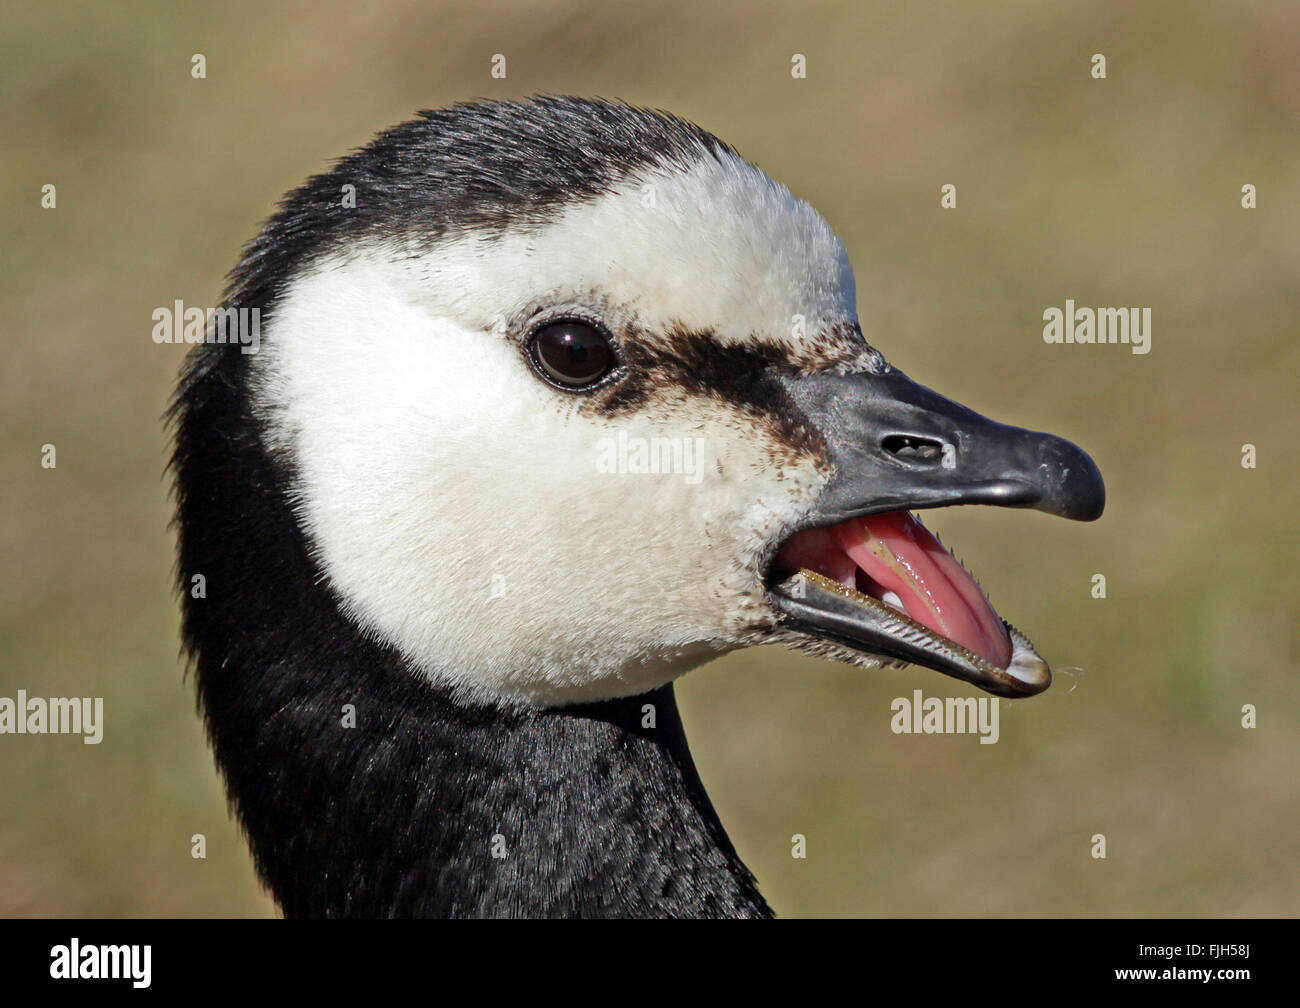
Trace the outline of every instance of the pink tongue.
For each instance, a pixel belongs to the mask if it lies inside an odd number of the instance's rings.
[[[839,546],[864,572],[885,589],[897,593],[909,617],[989,661],[998,668],[1007,668],[1011,657],[1011,642],[1001,621],[975,581],[919,521],[906,511],[896,511],[849,520],[827,530]]]

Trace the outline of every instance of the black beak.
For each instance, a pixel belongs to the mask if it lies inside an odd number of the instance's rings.
[[[891,369],[882,374],[863,373],[843,375],[828,373],[778,378],[792,400],[826,441],[834,472],[819,501],[811,525],[828,525],[853,517],[902,509],[914,510],[960,504],[982,504],[1029,508],[1080,521],[1096,520],[1103,512],[1106,491],[1098,468],[1083,450],[1061,437],[996,423]]]
[[[996,423],[914,382],[899,371],[881,373],[786,375],[776,378],[807,421],[824,439],[832,467],[831,477],[811,511],[793,531],[834,526],[858,516],[966,504],[1032,508],[1076,520],[1095,520],[1103,512],[1105,493],[1099,469],[1084,451],[1063,438]],[[870,597],[806,568],[767,586],[770,600],[796,630],[868,653],[924,665],[1004,697],[1022,697],[1041,692],[1051,684],[1051,669],[1022,634],[990,612],[1006,628],[1012,647],[1010,660],[997,665],[886,603],[881,593]]]

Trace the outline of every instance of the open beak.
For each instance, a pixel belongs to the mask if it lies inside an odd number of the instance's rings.
[[[811,511],[776,552],[767,571],[768,597],[791,629],[871,654],[929,667],[1005,697],[1029,696],[1049,687],[1052,672],[1027,639],[998,616],[979,585],[909,511],[961,504],[986,504],[1037,509],[1076,520],[1095,520],[1103,511],[1105,493],[1101,475],[1087,453],[1063,438],[995,423],[890,369],[877,373],[783,376],[778,379],[796,406],[825,441],[834,471]]]

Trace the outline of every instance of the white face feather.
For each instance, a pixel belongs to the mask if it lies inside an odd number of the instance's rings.
[[[685,327],[732,347],[757,342],[779,347],[798,365],[864,367],[874,355],[863,342],[843,336],[856,321],[853,275],[841,244],[818,214],[756,169],[729,156],[635,179],[608,196],[570,206],[556,221],[494,237],[462,233],[426,249],[377,243],[317,262],[291,282],[267,327],[256,365],[256,396],[273,448],[286,451],[297,470],[297,511],[332,587],[353,620],[403,653],[417,670],[468,698],[546,705],[631,695],[665,683],[721,652],[761,640],[775,618],[762,597],[759,564],[778,538],[808,508],[827,474],[739,406],[680,386],[658,388],[642,405],[610,416],[591,409],[586,397],[558,390],[538,379],[521,351],[529,323],[562,307],[600,315],[616,339],[651,338]],[[673,439],[689,452],[703,450],[689,473],[608,472],[620,436]]]

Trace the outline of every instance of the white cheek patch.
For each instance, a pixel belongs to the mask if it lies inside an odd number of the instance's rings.
[[[651,319],[673,319],[739,341],[795,309],[851,316],[852,280],[838,242],[816,215],[770,183],[743,199],[739,181],[727,174],[714,204],[724,221],[738,199],[757,214],[748,230],[689,217],[683,189],[660,192],[659,234],[621,212],[615,196],[570,210],[557,225],[489,241],[455,238],[416,260],[390,256],[379,247],[316,263],[290,284],[268,324],[256,363],[255,396],[270,444],[292,454],[300,483],[294,489],[298,515],[330,584],[352,620],[401,651],[418,671],[470,698],[546,705],[631,695],[660,685],[727,649],[751,643],[772,625],[773,613],[761,597],[758,563],[777,535],[806,510],[822,480],[812,459],[774,463],[790,453],[737,408],[684,393],[630,417],[593,416],[579,408],[580,398],[549,387],[532,374],[515,335],[490,331],[493,322],[543,298],[599,289]],[[668,461],[657,468],[638,462],[638,446]]]
[[[742,642],[768,617],[755,598],[758,556],[814,487],[814,470],[771,473],[766,444],[732,412],[702,401],[693,416],[609,420],[580,413],[577,400],[540,382],[513,344],[494,333],[472,332],[397,300],[372,264],[332,264],[301,278],[283,298],[257,361],[257,392],[272,444],[292,453],[301,483],[294,489],[301,519],[331,584],[354,620],[403,652],[423,673],[471,696],[546,704],[641,693]],[[689,442],[692,455],[683,471],[647,471],[634,452],[655,443]]]

